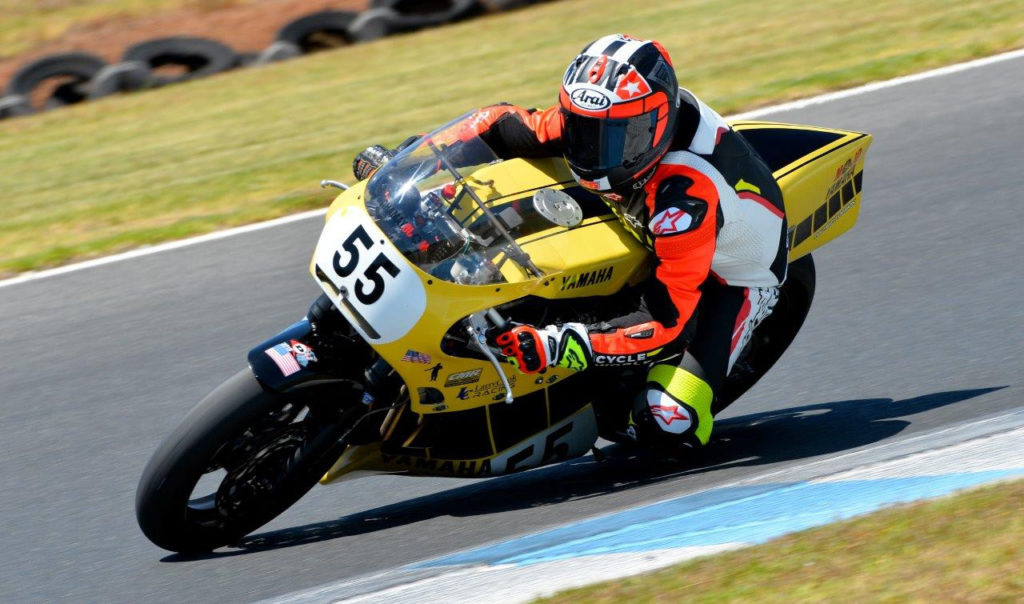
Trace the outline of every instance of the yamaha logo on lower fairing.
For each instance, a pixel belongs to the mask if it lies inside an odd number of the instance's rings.
[[[571,93],[570,97],[573,104],[585,110],[593,111],[607,109],[611,104],[611,99],[602,91],[591,88],[579,88]]]

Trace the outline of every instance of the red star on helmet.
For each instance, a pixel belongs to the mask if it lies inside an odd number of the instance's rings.
[[[684,420],[688,420],[690,419],[679,406],[669,405],[651,405],[650,408],[653,414],[659,419],[663,421],[666,425],[670,425],[675,419]]]
[[[643,96],[651,93],[651,87],[642,76],[638,73],[634,67],[631,67],[628,73],[619,80],[615,93],[621,100],[629,100]]]

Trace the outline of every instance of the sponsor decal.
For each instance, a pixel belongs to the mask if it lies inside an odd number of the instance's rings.
[[[573,275],[563,276],[560,290],[564,291],[586,287],[606,282],[612,279],[613,267],[607,267],[605,268]]]
[[[489,397],[495,397],[495,401],[499,396],[504,399],[505,389],[503,383],[500,380],[470,387],[466,386],[461,387],[455,396],[460,400],[467,400],[472,398]],[[514,388],[516,383],[516,375],[508,375],[509,384]]]
[[[627,74],[620,78],[615,91],[616,95],[621,99],[626,101],[641,97],[651,93],[652,89],[646,80],[636,71],[635,67],[631,67]]]
[[[798,224],[791,224],[787,234],[789,249],[793,249],[811,237],[817,238],[832,224],[847,212],[851,207],[855,206],[856,196],[861,190],[863,172],[854,172],[863,154],[863,149],[858,149],[854,157],[837,167],[835,178],[827,192],[824,201],[813,213]]]
[[[641,331],[634,333],[627,333],[625,337],[632,339],[646,339],[651,338],[654,334],[654,328],[648,328]]]
[[[292,375],[317,360],[313,351],[308,345],[296,340],[291,340],[287,343],[281,343],[265,350],[265,354],[272,359],[285,377]]]
[[[443,369],[443,365],[439,362],[432,367],[425,370],[425,371],[430,372],[430,382],[435,382],[436,381],[440,371]]]
[[[599,354],[594,357],[596,365],[602,366],[629,365],[640,364],[646,362],[649,355],[653,356],[654,353],[635,353],[637,354],[619,355],[605,355]]]
[[[401,358],[402,361],[425,364],[431,364],[432,360],[430,355],[409,349]]]
[[[429,459],[405,455],[392,455],[381,453],[381,460],[385,463],[406,468],[414,473],[436,474],[467,477],[484,476],[491,475],[491,459],[473,460],[449,460]]]
[[[451,374],[446,379],[444,386],[449,387],[461,386],[471,384],[479,381],[482,371],[480,368]]]
[[[613,192],[608,193],[604,193],[601,195],[605,198],[614,202],[620,203],[624,200],[622,196]]]
[[[656,235],[666,235],[676,233],[681,233],[687,231],[693,223],[693,218],[690,214],[683,210],[678,208],[668,208],[653,217],[650,224],[651,232]]]
[[[592,190],[599,190],[599,185],[595,182],[583,179],[579,179],[579,184],[585,188]]]
[[[599,111],[607,109],[611,106],[612,100],[607,92],[595,87],[582,87],[576,89],[570,93],[570,99],[572,104],[587,111]]]

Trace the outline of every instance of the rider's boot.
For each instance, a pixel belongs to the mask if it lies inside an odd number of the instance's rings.
[[[626,434],[634,434],[637,443],[650,447],[660,454],[673,457],[683,448],[703,446],[708,443],[713,427],[712,405],[713,393],[711,386],[703,379],[694,373],[675,365],[662,364],[652,367],[647,376],[647,384],[635,401]]]

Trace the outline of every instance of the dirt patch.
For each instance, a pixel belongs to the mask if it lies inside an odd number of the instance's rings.
[[[239,52],[260,51],[271,43],[279,29],[291,20],[316,11],[331,9],[361,11],[368,6],[370,0],[258,0],[250,4],[211,9],[193,8],[165,11],[147,17],[116,17],[91,21],[75,25],[59,38],[46,43],[18,56],[0,59],[0,90],[17,69],[36,58],[53,53],[76,50],[96,54],[111,62],[118,62],[125,48],[133,44],[155,38],[176,35],[190,35],[206,37],[225,43]]]

